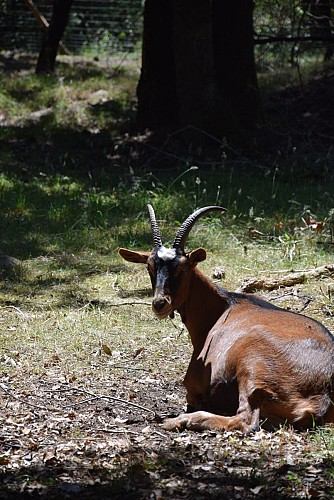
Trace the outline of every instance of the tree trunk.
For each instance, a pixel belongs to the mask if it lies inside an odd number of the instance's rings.
[[[52,16],[49,27],[45,34],[40,51],[36,69],[36,74],[47,73],[53,73],[59,44],[60,41],[68,23],[69,15],[73,0],[54,0]]]
[[[146,0],[144,11],[144,27],[142,53],[142,65],[141,74],[137,89],[138,103],[138,108],[137,117],[140,126],[147,127],[152,129],[177,124],[177,115],[176,92],[174,58],[172,38],[172,0]]]
[[[179,125],[184,126],[190,125],[220,136],[224,129],[224,123],[222,105],[214,65],[213,52],[211,0],[173,0],[173,33],[177,102]]]
[[[213,24],[214,56],[218,82],[223,99],[225,110],[234,117],[235,126],[242,132],[248,132],[253,130],[256,125],[262,118],[254,54],[253,27],[253,10],[254,4],[253,0],[234,0],[226,3],[219,0],[213,0]]]
[[[253,0],[236,0],[227,3],[219,0],[146,0],[144,14],[144,25],[142,71],[137,91],[138,95],[138,121],[141,126],[156,129],[172,125],[184,127],[190,125],[220,138],[224,136],[235,142],[243,142],[253,131],[261,116],[261,109],[257,83],[253,47]]]

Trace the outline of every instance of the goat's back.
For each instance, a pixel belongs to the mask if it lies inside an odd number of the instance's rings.
[[[334,378],[334,343],[332,335],[321,323],[306,316],[294,313],[272,305],[256,297],[245,294],[231,294],[229,307],[210,331],[198,360],[210,369],[210,379],[211,393],[224,393],[226,387],[230,391],[234,380],[238,379],[238,385],[246,383],[248,392],[263,396],[261,415],[267,418],[273,415],[292,421],[303,420],[306,415],[313,414],[317,416],[323,416],[330,406],[331,392],[331,384]],[[224,399],[222,394],[220,400]]]

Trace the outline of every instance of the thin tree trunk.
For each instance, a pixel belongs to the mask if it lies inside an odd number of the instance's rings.
[[[67,26],[69,15],[73,0],[54,0],[52,16],[49,27],[44,37],[38,59],[36,70],[36,74],[47,73],[53,73],[58,49],[59,43]]]

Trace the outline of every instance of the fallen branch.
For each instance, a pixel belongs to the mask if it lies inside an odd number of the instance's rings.
[[[32,403],[25,399],[20,398],[17,396],[2,383],[0,383],[0,388],[10,397],[22,404],[46,411],[62,411],[65,409],[74,407],[83,404],[90,402],[97,399],[106,399],[114,401],[129,406],[131,406],[149,413],[153,414],[155,418],[159,418],[155,411],[138,404],[119,398],[112,396],[101,394],[95,394],[87,390],[76,387],[71,388],[65,390],[76,391],[91,396],[81,401],[71,403],[60,408],[50,407],[40,405]]]
[[[334,264],[328,264],[330,265],[321,266],[311,270],[302,271],[302,272],[291,273],[285,276],[278,278],[269,278],[265,279],[251,278],[247,278],[240,286],[237,290],[237,292],[242,292],[249,293],[260,290],[270,291],[282,287],[288,287],[303,283],[309,279],[328,276],[334,273]]]
[[[119,403],[129,406],[136,407],[134,408],[140,409],[146,412],[151,413],[156,417],[157,416],[156,412],[143,406],[134,403],[130,401],[119,398],[112,396],[101,394],[95,394],[89,391],[80,388],[74,387],[72,390],[86,394],[92,397],[89,399],[106,399],[118,402]],[[65,407],[74,406],[79,403],[76,403],[74,402],[72,405],[68,405]],[[85,402],[89,401],[87,399],[83,401]]]

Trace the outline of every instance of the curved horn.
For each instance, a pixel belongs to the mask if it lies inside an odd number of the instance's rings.
[[[162,246],[162,243],[160,231],[156,220],[155,213],[153,208],[149,203],[147,206],[149,213],[151,224],[153,234],[153,238],[154,246]]]
[[[222,207],[216,206],[208,206],[199,209],[194,212],[185,220],[178,231],[173,244],[173,248],[178,248],[184,251],[185,242],[188,236],[190,231],[197,220],[203,215],[207,212],[212,211],[223,211],[228,210]]]

